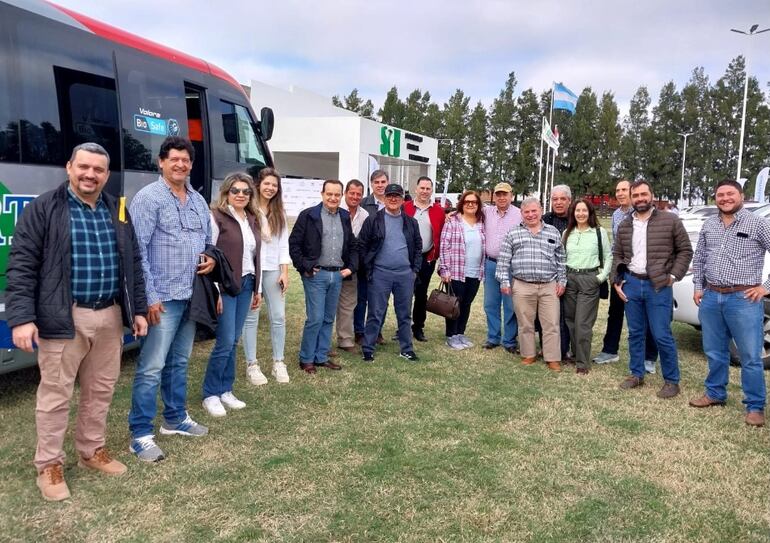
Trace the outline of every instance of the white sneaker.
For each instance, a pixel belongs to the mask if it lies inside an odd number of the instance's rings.
[[[655,374],[656,372],[656,362],[653,360],[646,360],[644,361],[645,369],[646,373],[651,374]]]
[[[278,383],[289,383],[290,381],[286,366],[284,362],[280,361],[274,361],[273,365],[272,374]]]
[[[203,400],[203,406],[210,415],[214,417],[222,417],[226,415],[226,411],[219,397],[217,396],[209,396]]]
[[[258,362],[257,361],[247,364],[247,376],[252,385],[259,386],[267,384],[268,380],[264,374],[262,373]]]
[[[474,344],[463,334],[461,334],[457,336],[457,337],[460,343],[466,348],[470,348],[474,346]]]
[[[220,396],[219,398],[222,404],[228,408],[233,409],[241,409],[246,407],[246,403],[236,398],[232,392],[233,391],[228,391]]]
[[[466,348],[464,344],[459,340],[459,335],[449,337],[446,341],[446,345],[452,349],[457,350],[462,350]]]

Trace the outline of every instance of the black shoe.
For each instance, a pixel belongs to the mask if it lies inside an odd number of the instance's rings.
[[[399,341],[399,338],[397,333],[395,333],[391,338],[392,341]]]
[[[419,361],[419,359],[417,355],[412,351],[408,351],[406,352],[401,352],[399,356],[411,362],[415,362]]]
[[[363,362],[367,362],[370,363],[374,362],[374,354],[372,353],[364,353],[362,358]]]
[[[413,331],[413,338],[418,341],[422,342],[426,342],[428,341],[422,330],[417,330]]]
[[[491,350],[496,348],[500,346],[500,344],[490,343],[491,342],[486,342],[483,346],[483,348],[487,350]]]
[[[503,348],[506,349],[504,350],[514,355],[518,354],[518,347],[516,346],[507,346]]]

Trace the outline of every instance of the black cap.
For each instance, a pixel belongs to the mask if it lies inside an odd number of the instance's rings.
[[[386,186],[384,194],[387,195],[396,194],[402,197],[404,196],[404,191],[401,185],[393,183]]]

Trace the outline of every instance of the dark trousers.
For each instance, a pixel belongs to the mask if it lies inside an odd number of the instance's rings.
[[[414,285],[414,274],[410,268],[399,272],[374,268],[367,288],[368,292],[368,310],[362,349],[363,354],[370,354],[374,352],[377,338],[382,328],[386,313],[390,294],[393,293],[394,304],[398,327],[398,335],[401,352],[413,351],[410,311]]]
[[[426,308],[428,292],[431,279],[435,270],[436,261],[428,262],[424,257],[421,267],[414,284],[414,300],[412,314],[412,330],[415,332],[422,332],[426,321]]]
[[[460,314],[457,319],[453,320],[446,319],[445,329],[447,338],[459,334],[464,334],[465,332],[470,313],[472,303],[476,296],[480,285],[480,280],[477,278],[470,278],[466,277],[464,282],[455,280],[451,280],[451,285],[454,295],[457,296],[460,304]]]
[[[618,353],[620,339],[623,327],[625,312],[625,304],[620,298],[614,288],[610,286],[609,308],[605,336],[604,334],[602,352],[615,355]],[[645,345],[645,360],[655,361],[658,356],[657,346],[652,336],[649,326],[647,329]]]

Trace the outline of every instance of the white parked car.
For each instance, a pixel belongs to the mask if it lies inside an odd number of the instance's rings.
[[[698,316],[698,309],[693,300],[694,288],[693,283],[692,266],[683,279],[673,284],[673,319],[693,326],[700,330],[700,322]],[[708,216],[713,216],[717,211],[702,211],[706,209],[716,209],[716,206],[706,206],[698,210],[705,215],[701,221],[691,220],[684,223],[694,249],[695,249],[703,223]],[[765,297],[764,304],[765,311],[764,330],[764,347],[762,355],[765,368],[770,370],[770,299]],[[770,205],[747,204],[746,208],[770,221]],[[770,253],[765,255],[765,259],[763,271],[763,278],[767,277],[770,272]],[[737,351],[731,344],[731,356],[734,363],[739,363]]]

